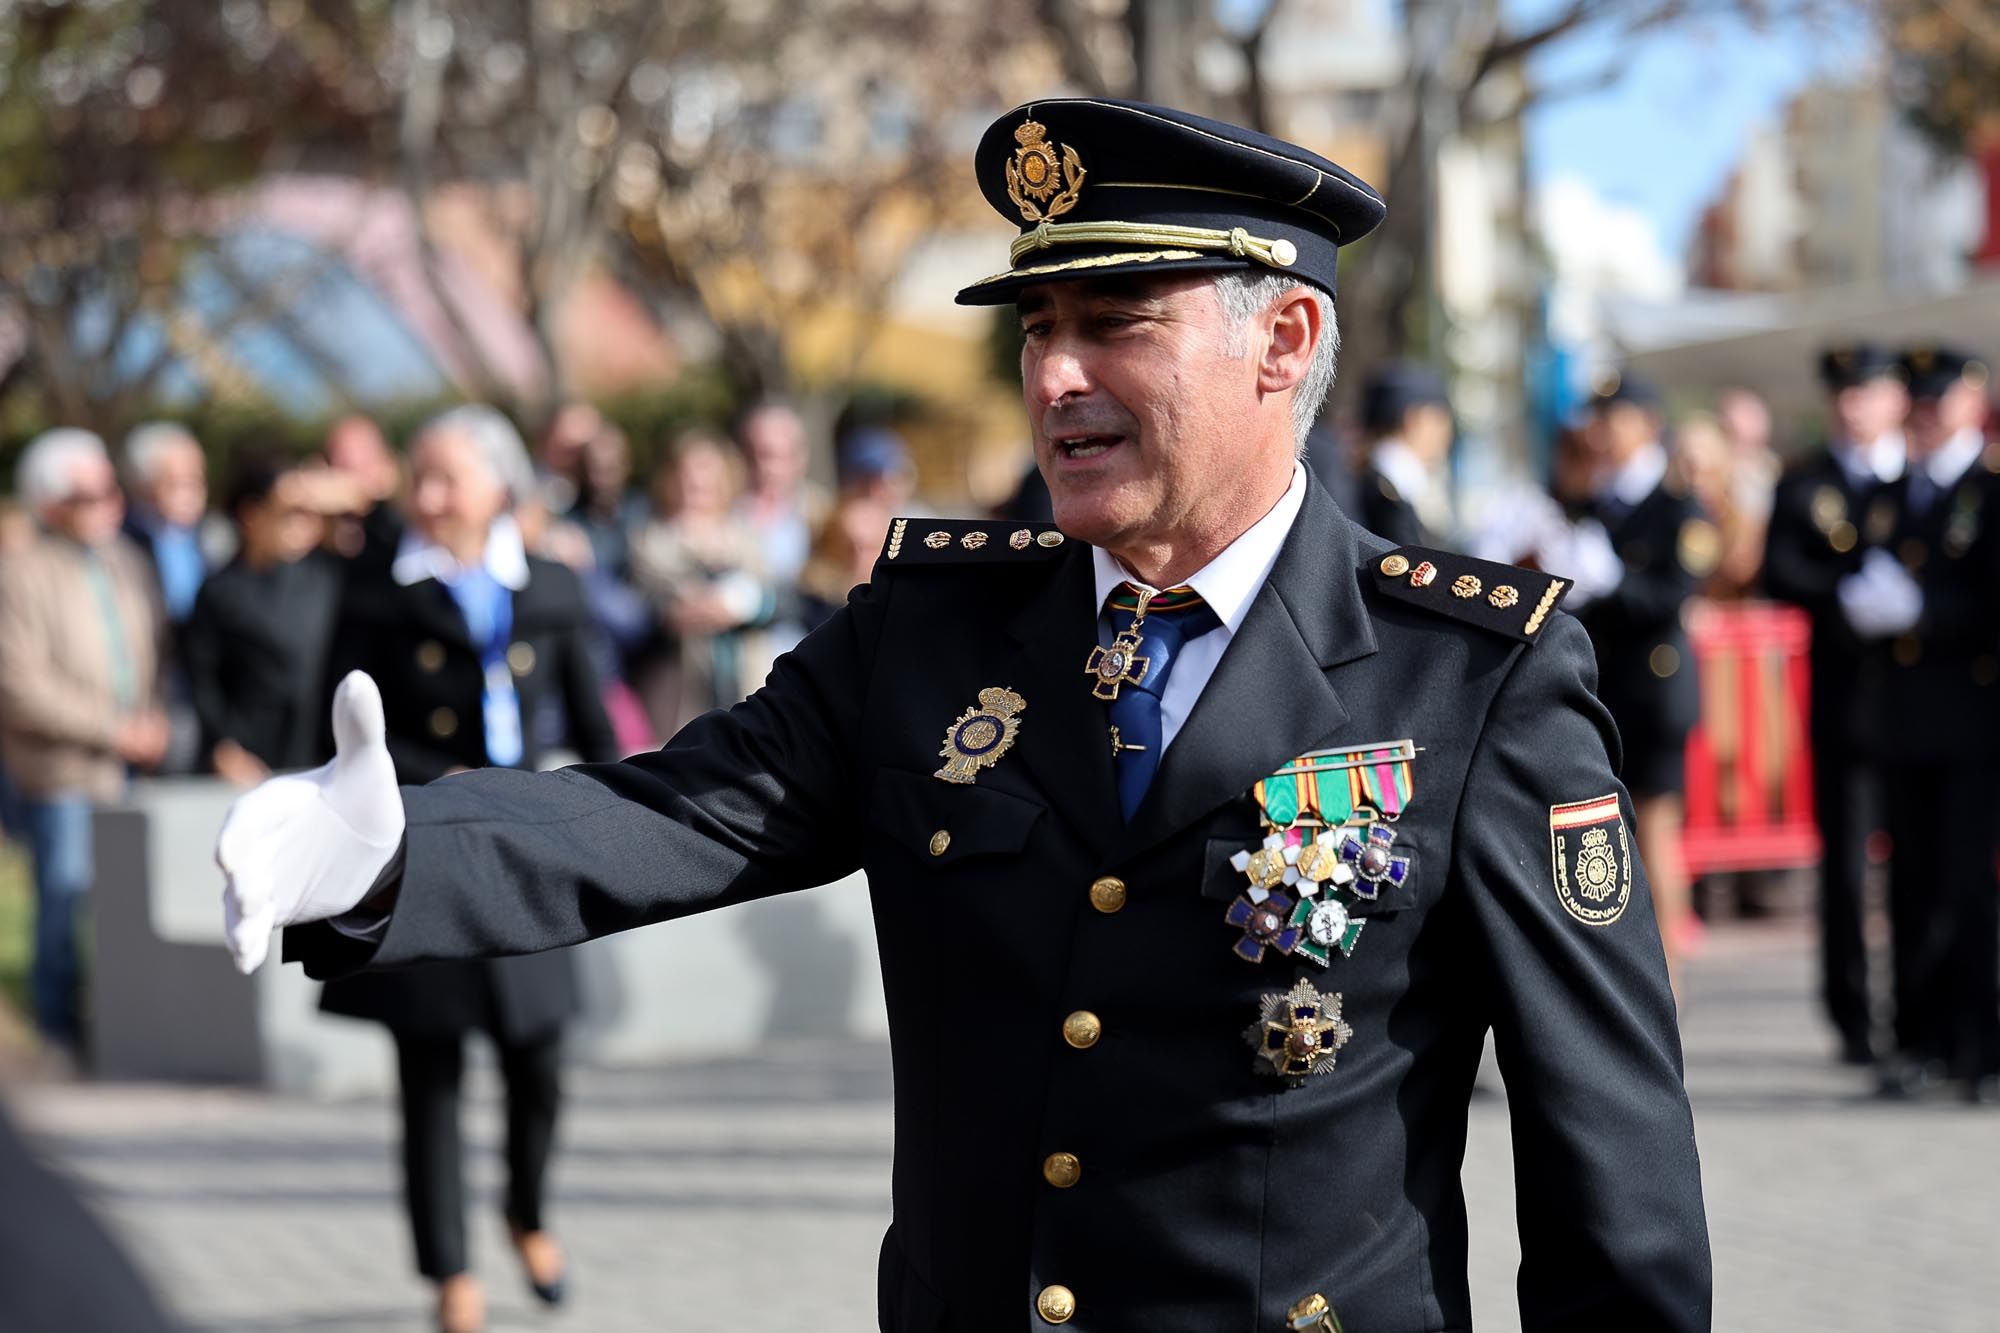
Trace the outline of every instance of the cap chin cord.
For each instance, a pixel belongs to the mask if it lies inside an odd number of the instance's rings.
[[[1043,221],[1018,237],[1010,247],[1010,260],[1018,266],[1024,256],[1061,245],[1111,245],[1173,248],[1226,254],[1282,269],[1295,263],[1299,254],[1293,242],[1283,238],[1269,239],[1253,237],[1242,227],[1225,230],[1172,225],[1117,222],[1054,223]]]

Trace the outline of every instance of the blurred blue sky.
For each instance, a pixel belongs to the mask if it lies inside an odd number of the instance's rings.
[[[1551,87],[1571,85],[1623,64],[1623,76],[1599,92],[1560,98],[1531,113],[1528,129],[1529,170],[1537,182],[1565,174],[1587,180],[1608,201],[1633,206],[1651,221],[1664,253],[1680,257],[1703,206],[1714,198],[1755,125],[1775,120],[1790,95],[1812,80],[1855,75],[1872,57],[1872,43],[1860,22],[1802,24],[1759,32],[1738,18],[1705,19],[1624,44],[1598,32],[1587,32],[1551,45],[1532,67],[1537,80]],[[1509,15],[1525,21],[1565,4],[1569,0],[1505,0]]]

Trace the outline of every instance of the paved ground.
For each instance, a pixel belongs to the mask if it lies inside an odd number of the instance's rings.
[[[475,1240],[476,1263],[493,1279],[497,1329],[734,1333],[763,1326],[850,1333],[872,1330],[874,1248],[888,1211],[889,1124],[886,1052],[876,1046],[790,1047],[761,1060],[655,1069],[578,1071],[559,1175],[557,1220],[578,1258],[577,1301],[553,1320],[528,1306],[490,1209]],[[2000,1114],[1944,1103],[1894,1108],[1865,1099],[1866,1080],[1830,1066],[1810,1002],[1806,938],[1797,924],[1717,933],[1692,969],[1685,1024],[1718,1269],[1718,1329],[1752,1333],[2000,1330]],[[319,1106],[233,1092],[79,1085],[26,1088],[16,1109],[87,1188],[178,1308],[199,1329],[400,1333],[424,1329],[425,1289],[408,1275],[390,1162],[391,1110],[379,1101]],[[1474,1286],[1481,1329],[1513,1329],[1511,1178],[1504,1100],[1495,1094],[1477,1103],[1465,1170],[1474,1230]],[[482,1147],[475,1183],[489,1199],[496,1182],[491,1081],[482,1081],[470,1132]]]

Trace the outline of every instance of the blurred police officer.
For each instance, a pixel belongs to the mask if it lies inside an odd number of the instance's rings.
[[[1700,1187],[1669,991],[1584,635],[1559,609],[1566,578],[1377,540],[1331,504],[1296,459],[1333,371],[1332,301],[1338,249],[1380,221],[1382,200],[1336,164],[1272,138],[1155,106],[1062,98],[1011,111],[986,132],[974,166],[989,203],[1020,227],[1009,267],[959,293],[963,303],[1014,303],[1024,331],[1023,398],[1058,525],[896,519],[873,576],[739,707],[698,718],[660,752],[545,776],[484,771],[397,793],[361,674],[342,687],[342,757],[326,770],[242,797],[219,840],[240,961],[254,967],[274,925],[311,921],[287,943],[319,972],[478,952],[520,952],[868,872],[896,1060],[895,1216],[879,1263],[879,1324],[897,1333],[1044,1328],[1200,1333],[1351,1329],[1379,1332],[1469,1326],[1462,1163],[1468,1098],[1489,1028],[1507,1084],[1521,1189],[1522,1322],[1536,1328],[1705,1330],[1711,1286]]]
[[[1863,888],[1867,838],[1881,818],[1879,774],[1860,737],[1874,710],[1859,674],[1863,648],[1843,604],[1842,586],[1862,569],[1867,551],[1887,545],[1896,519],[1892,487],[1903,475],[1905,447],[1901,429],[1908,402],[1900,368],[1891,352],[1868,342],[1828,348],[1819,362],[1833,428],[1824,448],[1791,470],[1779,483],[1767,536],[1763,583],[1770,596],[1800,606],[1810,618],[1810,729],[1814,767],[1815,810],[1822,842],[1819,901],[1823,998],[1846,1062],[1866,1065],[1873,1059],[1867,956],[1863,932]],[[1867,614],[1869,603],[1883,595],[1872,581],[1848,585],[1847,599]]]
[[[1447,468],[1455,427],[1443,379],[1436,371],[1416,363],[1394,362],[1372,368],[1361,394],[1361,423],[1365,438],[1354,516],[1366,529],[1398,545],[1434,546],[1455,536]]]
[[[1689,905],[1688,881],[1680,859],[1686,738],[1699,716],[1700,697],[1682,610],[1720,559],[1720,535],[1693,498],[1671,474],[1661,436],[1664,416],[1656,389],[1627,375],[1606,380],[1589,404],[1582,434],[1594,466],[1592,495],[1585,512],[1600,523],[1615,560],[1594,562],[1610,573],[1595,587],[1580,579],[1572,606],[1592,638],[1599,666],[1598,693],[1617,724],[1625,758],[1621,775],[1634,798],[1639,837],[1671,966]]]
[[[2000,571],[2000,454],[1984,443],[1987,371],[1962,350],[1920,345],[1900,358],[1911,402],[1906,428],[1909,466],[1897,489],[1894,532],[1841,587],[1854,629],[1873,646],[1866,659],[1870,697],[1877,701],[1891,847],[1890,900],[1893,937],[1896,1054],[1884,1069],[1884,1092],[1905,1096],[1948,1074],[1975,1100],[2000,1099],[2000,885],[1995,876],[1996,818],[2000,811],[2000,598],[1995,592]]]

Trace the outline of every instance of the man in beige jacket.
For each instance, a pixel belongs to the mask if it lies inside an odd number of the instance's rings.
[[[169,738],[156,690],[164,620],[156,589],[140,553],[119,534],[124,504],[104,442],[89,432],[61,428],[38,436],[21,456],[16,489],[39,523],[35,543],[0,563],[0,755],[17,794],[33,864],[37,904],[31,991],[35,1021],[46,1042],[73,1049],[80,1037],[75,917],[93,879],[91,817],[93,805],[119,797],[129,769],[156,766]]]

